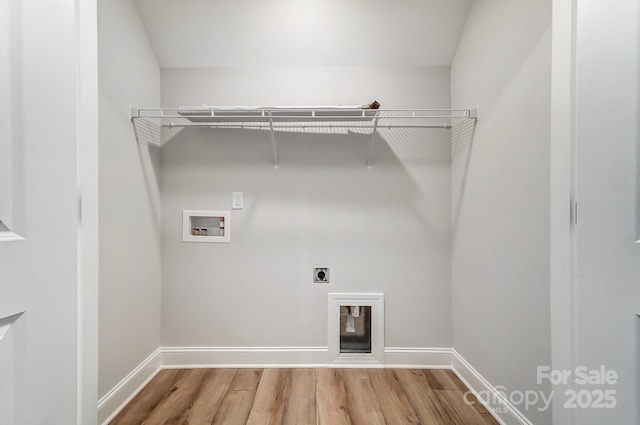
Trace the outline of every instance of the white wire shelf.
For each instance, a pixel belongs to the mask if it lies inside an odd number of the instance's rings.
[[[469,122],[475,123],[478,118],[478,109],[371,109],[328,107],[305,108],[221,108],[216,107],[198,108],[131,108],[131,118],[137,141],[161,146],[170,140],[185,128],[266,130],[270,132],[274,159],[274,168],[278,170],[279,164],[275,132],[293,132],[335,134],[345,134],[352,132],[371,135],[371,149],[367,164],[371,168],[376,140],[379,131],[441,129],[450,131],[458,124]]]

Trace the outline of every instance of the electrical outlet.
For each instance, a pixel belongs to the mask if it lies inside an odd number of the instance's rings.
[[[232,209],[240,210],[243,209],[243,192],[233,192],[232,195]]]
[[[329,283],[329,268],[327,267],[314,266],[313,275],[313,282],[316,283]]]

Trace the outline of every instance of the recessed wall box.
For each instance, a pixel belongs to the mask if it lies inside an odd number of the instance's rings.
[[[183,210],[183,242],[230,243],[230,211],[225,211],[187,210]]]
[[[329,267],[314,266],[313,273],[313,282],[316,283],[329,283]]]

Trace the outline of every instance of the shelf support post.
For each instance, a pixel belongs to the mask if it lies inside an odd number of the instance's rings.
[[[378,118],[376,117],[374,121],[374,128],[371,137],[371,145],[369,154],[367,162],[367,167],[368,171],[372,171],[372,164],[377,133],[378,125]]]
[[[274,161],[274,170],[277,171],[279,170],[279,162],[277,148],[274,131],[273,123],[273,119],[271,111],[268,111],[269,119],[269,127],[271,140],[272,144],[272,148]]]

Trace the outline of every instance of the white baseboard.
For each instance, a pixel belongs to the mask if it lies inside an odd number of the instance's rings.
[[[104,425],[108,424],[145,385],[160,371],[162,365],[161,360],[161,349],[159,348],[146,359],[104,396],[98,401],[98,423]]]
[[[162,351],[163,368],[234,367],[258,367],[262,368],[281,367],[375,367],[377,366],[369,362],[341,364],[328,358],[328,347],[164,347]],[[407,347],[385,347],[384,352],[384,363],[378,367],[397,368],[443,368],[450,369],[452,365],[452,350],[447,348]]]
[[[458,353],[453,348],[452,353],[452,362],[453,370],[456,374],[473,393],[477,396],[481,394],[479,398],[488,410],[501,425],[534,425],[491,384]]]
[[[448,348],[407,347],[385,347],[384,352],[384,367],[389,368],[433,369],[451,369],[452,365],[452,350]]]
[[[261,368],[304,367],[326,367],[328,360],[328,347],[164,347],[162,351],[162,358],[163,368],[216,368],[220,367],[233,368],[240,368],[257,367]]]

